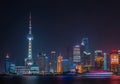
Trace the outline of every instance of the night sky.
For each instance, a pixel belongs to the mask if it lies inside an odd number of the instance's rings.
[[[28,0],[1,0],[0,3],[0,57],[1,59],[8,53],[13,60],[19,64],[23,64],[24,62],[24,58],[27,57],[27,50],[28,40],[26,39],[28,32],[28,27],[29,13],[31,10],[32,14],[32,32],[34,37],[33,44],[33,57],[36,57],[37,53],[42,52],[50,53],[50,51],[55,50],[59,53],[61,52],[65,57],[66,53],[66,47],[68,46],[72,47],[73,45],[78,44],[80,43],[82,38],[84,37],[88,37],[89,38],[89,42],[90,50],[92,51],[98,49],[102,49],[105,53],[107,50],[107,52],[112,49],[120,49],[120,3],[118,2],[112,1],[108,1],[100,2],[94,1],[94,2],[90,0],[87,2],[83,0],[77,0],[79,1],[73,0],[55,0],[57,1],[49,0],[32,0],[34,1]]]

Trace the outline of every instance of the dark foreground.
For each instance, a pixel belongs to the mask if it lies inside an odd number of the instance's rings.
[[[120,84],[120,76],[115,76],[104,78],[106,77],[94,77],[96,78],[92,77],[86,78],[78,76],[0,76],[0,84]]]

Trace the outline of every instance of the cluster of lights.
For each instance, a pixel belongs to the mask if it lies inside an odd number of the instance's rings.
[[[111,64],[119,64],[119,58],[118,54],[111,54]]]

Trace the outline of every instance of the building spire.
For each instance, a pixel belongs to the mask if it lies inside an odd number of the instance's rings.
[[[31,19],[31,12],[30,10],[29,19],[29,34],[32,34],[32,30]]]

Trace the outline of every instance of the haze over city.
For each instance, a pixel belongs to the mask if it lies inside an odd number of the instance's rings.
[[[110,51],[112,49],[120,49],[120,38],[119,40],[120,32],[120,11],[119,13],[120,6],[118,2],[105,1],[97,2],[87,1],[89,2],[81,1],[75,1],[71,0],[67,1],[48,1],[50,0],[42,1],[33,1],[29,0],[25,1],[20,1],[12,0],[14,1],[9,1],[5,0],[7,1],[1,1],[0,4],[0,10],[1,8],[0,15],[0,25],[1,23],[0,30],[0,57],[3,58],[8,53],[13,60],[18,59],[15,63],[20,64],[24,63],[24,58],[27,57],[28,51],[27,52],[28,46],[28,40],[26,39],[29,29],[28,30],[29,23],[28,25],[29,19],[29,13],[31,10],[32,18],[32,33],[34,37],[33,44],[33,57],[36,57],[37,53],[42,52],[50,53],[53,49],[54,50],[59,53],[62,53],[63,56],[67,55],[66,54],[66,47],[72,47],[77,44],[80,44],[83,37],[85,37],[89,38],[89,47],[91,51],[93,50],[100,49],[106,52]]]

